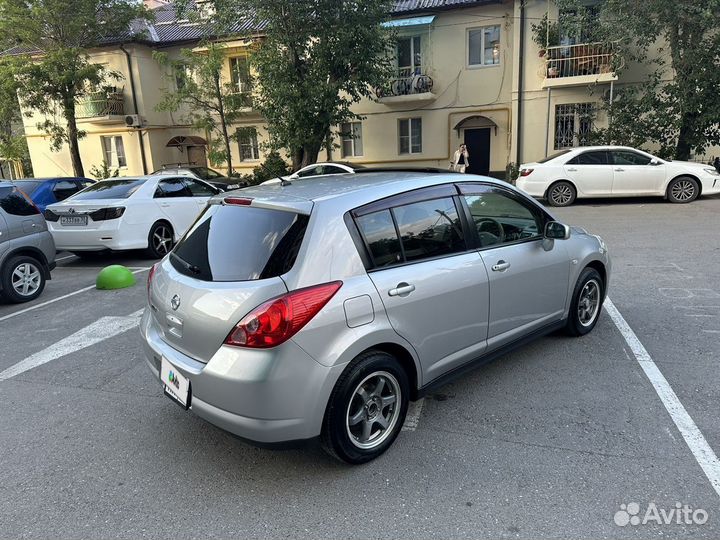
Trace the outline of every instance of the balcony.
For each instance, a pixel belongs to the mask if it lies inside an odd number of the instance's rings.
[[[434,100],[436,96],[432,93],[433,83],[433,79],[429,76],[424,68],[402,68],[398,70],[398,76],[387,81],[386,84],[375,89],[375,94],[379,102],[387,105],[396,104],[426,102]]]
[[[545,52],[543,68],[544,79],[543,88],[575,86],[580,86],[617,80],[616,70],[620,67],[618,63],[619,57],[616,53],[617,46],[613,43],[593,43],[589,44],[566,45],[549,47]]]
[[[97,123],[111,123],[124,122],[124,98],[122,92],[116,91],[98,91],[85,94],[79,97],[75,110],[75,115],[78,120],[86,122]]]

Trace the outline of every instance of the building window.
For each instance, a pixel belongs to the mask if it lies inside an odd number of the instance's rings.
[[[183,90],[187,85],[187,81],[192,78],[193,74],[190,66],[186,64],[179,64],[174,67],[174,73],[176,89],[179,91]]]
[[[361,122],[353,122],[349,123],[343,123],[341,127],[342,153],[342,157],[355,157],[364,155],[363,154],[362,126]]]
[[[422,153],[422,118],[411,118],[409,119],[400,119],[398,123],[399,141],[399,153],[402,154]]]
[[[589,137],[594,127],[595,109],[594,104],[590,103],[579,103],[577,104],[566,104],[556,105],[555,110],[555,126],[554,149],[558,150],[580,146],[585,146],[589,144]]]
[[[241,161],[254,161],[260,159],[259,152],[259,148],[256,128],[252,127],[238,129],[237,134],[239,145]]]
[[[121,136],[102,136],[101,139],[105,161],[109,167],[122,168],[127,167],[127,163],[124,148],[123,140]]]
[[[500,64],[500,25],[495,25],[486,27],[472,29],[468,30],[468,64],[471,66],[479,66],[496,65]]]
[[[423,74],[422,48],[422,35],[414,36],[402,36],[397,38],[397,53],[398,77],[409,77],[413,75],[419,75]]]
[[[236,90],[237,93],[250,93],[252,90],[252,84],[248,61],[247,57],[236,57],[230,59],[230,70],[232,87]]]

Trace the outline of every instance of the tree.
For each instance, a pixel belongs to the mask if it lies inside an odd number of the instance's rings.
[[[238,24],[238,14],[253,13],[256,21],[262,24],[263,39],[257,41],[250,59],[257,85],[254,97],[254,107],[265,117],[270,137],[269,148],[289,150],[294,170],[317,161],[318,152],[327,143],[332,127],[360,117],[349,108],[363,97],[373,97],[372,88],[383,86],[391,75],[392,55],[388,54],[393,44],[391,32],[380,24],[388,18],[393,2],[388,0],[242,0],[214,0],[218,19],[228,25]]]
[[[8,161],[22,163],[23,169],[29,166],[29,156],[27,142],[22,131],[18,129],[22,121],[18,98],[18,83],[14,75],[14,62],[10,59],[0,59],[0,158]]]
[[[118,74],[107,70],[100,64],[90,62],[87,51],[107,38],[127,33],[131,20],[147,16],[143,5],[133,0],[0,0],[0,31],[10,43],[27,48],[28,52],[16,66],[15,75],[19,83],[18,88],[23,105],[47,117],[37,126],[49,136],[53,149],[58,151],[65,142],[69,147],[74,175],[85,176],[77,141],[85,134],[78,129],[75,117],[75,107],[79,97],[90,88],[100,85],[109,78],[118,78]]]
[[[170,68],[169,83],[175,87],[174,91],[166,89],[162,100],[158,106],[158,110],[174,111],[185,110],[184,121],[210,134],[218,134],[220,137],[210,137],[209,146],[209,156],[212,163],[226,162],[229,176],[233,174],[230,144],[232,136],[229,132],[229,127],[242,116],[244,110],[250,106],[249,95],[249,73],[238,59],[234,65],[235,73],[230,81],[223,81],[222,72],[227,58],[226,47],[219,43],[206,42],[202,47],[202,53],[183,48],[179,59],[171,59],[165,52],[155,52],[154,57],[160,64]]]
[[[614,43],[624,61],[619,67],[619,73],[636,68],[639,64],[650,71],[640,83],[620,86],[612,104],[606,103],[610,124],[608,128],[600,130],[595,135],[609,143],[639,145],[653,143],[658,145],[662,156],[685,160],[694,153],[702,154],[709,146],[720,144],[720,36],[717,17],[720,12],[720,0],[647,0],[639,10],[634,3],[625,0],[606,0],[603,6],[598,29],[602,40]],[[557,0],[558,7],[580,18],[585,12],[579,6],[579,0]]]

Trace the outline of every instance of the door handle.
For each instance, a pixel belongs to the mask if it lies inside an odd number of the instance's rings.
[[[162,203],[160,206],[164,208],[170,207],[170,204],[168,203]]]
[[[626,169],[620,168],[615,168],[614,171],[618,172],[622,172]]]
[[[566,168],[567,171],[571,172],[575,172],[578,170],[575,168]]]
[[[395,288],[388,290],[388,295],[392,297],[395,296],[405,296],[409,294],[415,290],[415,286],[404,282],[400,282]]]
[[[503,272],[509,268],[510,268],[511,264],[503,260],[499,260],[496,264],[492,266],[492,271],[501,272]]]

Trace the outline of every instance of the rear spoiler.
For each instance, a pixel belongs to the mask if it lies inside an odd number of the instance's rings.
[[[232,195],[225,193],[211,198],[208,204],[213,204],[227,206],[249,206],[255,208],[262,208],[274,210],[285,211],[306,215],[310,215],[313,207],[313,202],[309,200],[293,197],[276,197],[270,196],[261,198],[249,196],[243,196],[240,192],[236,195]]]

